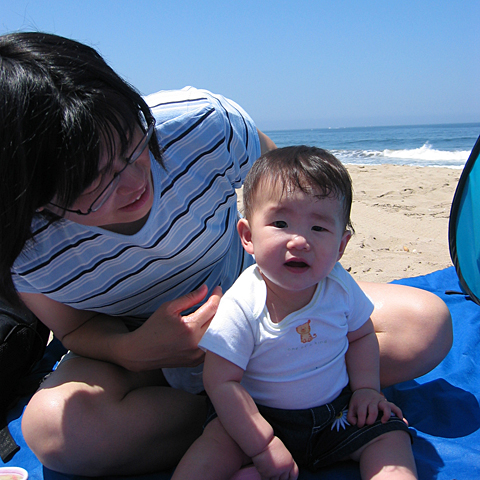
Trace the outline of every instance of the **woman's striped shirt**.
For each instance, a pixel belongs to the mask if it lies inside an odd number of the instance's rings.
[[[249,116],[234,102],[206,91],[189,87],[176,91],[161,91],[146,98],[157,121],[157,133],[164,155],[166,170],[162,169],[152,157],[152,170],[155,198],[149,218],[143,228],[134,235],[128,236],[65,220],[50,222],[40,215],[34,221],[34,242],[28,244],[13,266],[13,278],[19,292],[41,293],[57,301],[78,309],[91,310],[128,318],[135,325],[140,324],[164,302],[178,297],[207,282],[210,292],[217,284],[228,290],[244,268],[252,263],[252,259],[245,254],[236,233],[237,211],[235,189],[240,187],[251,165],[260,154],[260,145],[255,125]]]

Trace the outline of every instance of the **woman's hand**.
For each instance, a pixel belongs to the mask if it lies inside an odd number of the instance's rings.
[[[208,290],[205,284],[195,291],[160,306],[145,323],[133,332],[129,332],[120,318],[88,311],[77,310],[50,299],[42,294],[21,294],[22,299],[37,317],[48,326],[67,348],[83,356],[116,364],[132,371],[144,371],[167,367],[194,366],[203,362],[204,352],[197,345],[216,312],[222,293],[220,287],[215,288],[208,300],[192,314],[182,317],[181,312],[193,307],[204,299]]]
[[[204,352],[198,348],[198,344],[216,312],[222,293],[220,287],[216,287],[208,300],[192,314],[183,317],[180,313],[200,303],[207,293],[207,285],[202,285],[199,289],[172,301],[165,303],[157,309],[143,325],[136,330],[123,336],[121,349],[126,355],[122,361],[122,365],[129,370],[141,371],[167,367],[194,366],[203,362]]]

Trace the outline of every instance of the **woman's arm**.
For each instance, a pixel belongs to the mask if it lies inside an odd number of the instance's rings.
[[[257,131],[259,138],[260,142],[261,152],[262,155],[268,151],[276,149],[277,147],[273,141],[266,135],[264,133],[257,129]]]
[[[143,325],[133,332],[129,332],[120,318],[110,316],[89,311],[76,310],[39,294],[20,293],[20,296],[30,310],[50,329],[66,348],[84,356],[113,363],[133,371],[145,371],[164,367],[193,366],[199,364],[203,360],[204,354],[197,346],[217,309],[221,294],[220,289],[216,289],[206,303],[189,316],[182,316],[181,312],[199,303],[207,293],[206,285],[197,290],[176,300],[163,304]]]

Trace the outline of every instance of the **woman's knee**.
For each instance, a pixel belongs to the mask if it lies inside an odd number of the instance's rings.
[[[122,398],[127,389],[122,383],[122,377],[107,365],[100,362],[92,375],[96,378],[88,380],[88,371],[84,365],[84,359],[71,359],[60,365],[58,369],[48,377],[26,407],[22,420],[22,430],[26,442],[44,466],[59,472],[68,472],[82,471],[91,459],[93,469],[96,462],[101,465],[101,445],[108,445],[109,418],[106,414],[117,398]],[[83,462],[79,471],[75,461]],[[109,374],[108,381],[104,378]]]
[[[453,343],[453,330],[451,314],[446,304],[436,295],[430,294],[430,298],[425,316],[427,320],[429,329],[429,337],[425,338],[427,343],[432,346],[428,351],[434,362],[438,363],[447,355],[451,348]]]
[[[450,349],[453,341],[452,324],[450,313],[445,303],[436,295],[427,291],[401,285],[387,284],[377,284],[361,283],[362,288],[371,297],[375,307],[372,317],[379,341],[381,357],[381,380],[383,386],[411,379],[427,373],[442,361]]]
[[[110,415],[105,414],[107,406],[101,394],[85,390],[85,388],[72,389],[72,385],[53,389],[44,389],[37,392],[29,403],[24,413],[22,427],[25,441],[43,465],[52,470],[62,473],[96,476],[106,474],[113,468],[112,459],[121,460],[113,455],[109,446],[115,442]]]
[[[65,450],[65,433],[63,430],[63,405],[65,401],[62,395],[58,394],[54,391],[44,390],[40,390],[31,399],[24,412],[22,420],[22,430],[25,441],[43,465],[55,469]]]
[[[405,327],[411,331],[407,334],[410,340],[410,354],[413,359],[423,362],[425,370],[428,371],[440,363],[450,350],[453,342],[453,332],[451,315],[448,308],[441,298],[434,294],[426,291],[417,291],[415,300],[411,302],[412,306],[411,317],[406,319]]]

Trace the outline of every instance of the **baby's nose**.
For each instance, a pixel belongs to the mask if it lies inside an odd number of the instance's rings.
[[[307,249],[307,251],[310,247],[307,240],[304,236],[300,235],[293,235],[287,244],[287,248],[292,249]]]

